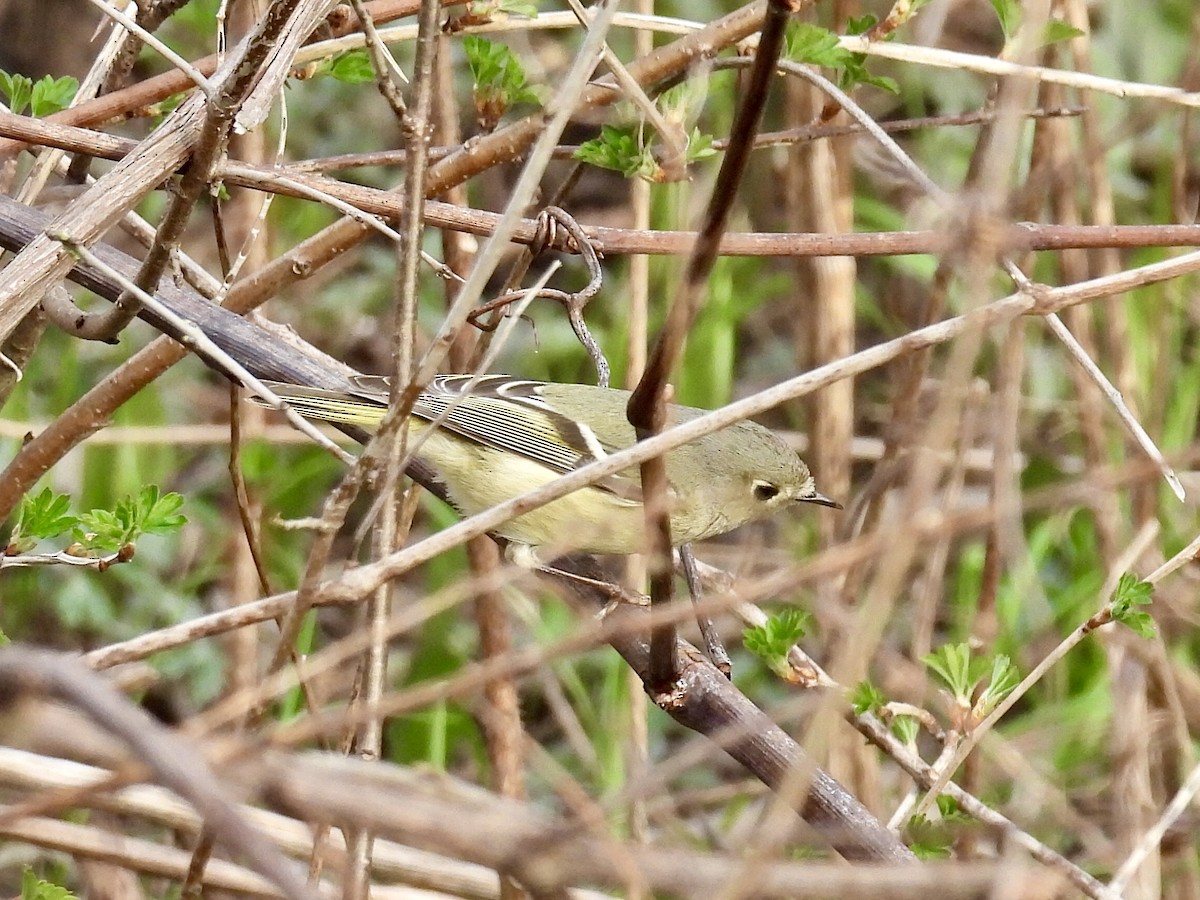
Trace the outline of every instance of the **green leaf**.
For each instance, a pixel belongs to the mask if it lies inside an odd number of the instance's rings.
[[[956,835],[965,827],[973,827],[973,820],[962,812],[953,797],[942,794],[935,799],[939,815],[936,819],[931,819],[923,815],[915,816],[908,821],[905,830],[910,842],[910,847],[917,856],[924,859],[948,857]]]
[[[1022,11],[1018,0],[991,0],[992,5],[998,17],[1003,32],[1007,41],[1011,39],[1019,27],[1022,19]]]
[[[643,130],[635,126],[616,127],[606,125],[601,127],[601,137],[584,142],[575,152],[575,158],[591,165],[619,172],[626,177],[636,177],[653,182],[659,181],[662,169],[653,151],[653,147],[645,144],[642,139]],[[685,151],[685,162],[689,164],[715,155],[712,137],[693,127]]]
[[[835,33],[811,24],[798,22],[793,24],[786,34],[784,52],[785,57],[796,62],[827,67],[841,70],[839,83],[843,90],[849,90],[858,84],[866,84],[899,94],[898,84],[891,78],[873,75],[866,70],[867,56],[862,53],[853,53],[838,46],[838,37]],[[857,18],[849,18],[847,25],[847,34],[854,35],[865,33],[878,23],[875,17],[868,15]]]
[[[157,486],[150,485],[143,488],[137,497],[129,496],[119,501],[114,510],[95,509],[80,516],[76,534],[78,541],[90,550],[103,553],[112,552],[146,534],[162,534],[176,530],[186,523],[186,517],[178,514],[184,499],[177,493],[173,492],[160,496]]]
[[[102,509],[96,509],[80,515],[79,524],[75,530],[77,541],[88,549],[102,553],[115,551],[126,542],[123,539],[125,529],[116,512]]]
[[[65,888],[46,881],[38,877],[28,865],[22,871],[21,892],[20,896],[21,900],[75,900],[75,895]]]
[[[376,78],[374,69],[368,51],[362,48],[338,54],[325,62],[317,69],[316,76],[327,76],[348,84],[360,84],[374,82]]]
[[[967,643],[946,644],[926,656],[922,660],[927,667],[941,678],[960,705],[969,706],[974,684],[971,669],[971,655]]]
[[[10,74],[0,69],[0,89],[7,101],[10,111],[16,114],[23,114],[29,104],[32,95],[33,81],[27,77],[19,74]]]
[[[660,93],[655,100],[655,104],[661,112],[665,120],[682,127],[698,118],[707,95],[705,87],[699,80],[691,79],[682,82]]]
[[[947,820],[965,822],[973,821],[960,808],[957,801],[954,797],[947,794],[939,794],[935,801],[942,818]]]
[[[709,134],[703,133],[697,128],[693,128],[687,144],[686,162],[690,163],[715,156],[717,151],[713,148],[713,137]]]
[[[1046,22],[1042,35],[1041,45],[1044,46],[1084,36],[1085,32],[1064,21],[1056,19],[1051,19]]]
[[[764,624],[746,629],[743,634],[744,645],[748,650],[761,658],[778,674],[785,675],[791,671],[786,659],[792,647],[805,636],[809,622],[809,616],[799,609],[788,609],[769,617]]]
[[[941,822],[932,821],[922,814],[910,819],[906,826],[909,847],[920,860],[950,858],[952,839]]]
[[[916,718],[906,715],[899,715],[894,717],[891,723],[891,729],[898,739],[908,745],[914,745],[920,731],[920,724]]]
[[[856,68],[855,75],[850,85],[857,83],[869,85],[896,95],[900,93],[899,85],[895,80],[887,76],[874,75],[866,71],[865,67]],[[847,71],[847,78],[850,72],[849,67]]]
[[[68,75],[56,79],[46,75],[32,86],[31,97],[31,112],[36,117],[47,116],[67,108],[78,90],[78,80]]]
[[[873,28],[878,24],[878,20],[874,15],[866,14],[860,17],[848,17],[846,25],[846,30],[848,35],[860,35],[864,34]]]
[[[485,127],[493,127],[510,107],[519,103],[540,104],[541,99],[538,92],[528,84],[524,69],[518,58],[506,45],[488,40],[477,35],[469,35],[463,38],[463,46],[474,83],[473,93],[477,112]]]
[[[13,553],[23,553],[28,551],[41,539],[56,537],[72,530],[78,523],[78,518],[70,513],[70,501],[67,495],[56,494],[48,486],[38,494],[25,496],[22,500],[17,520],[9,540],[8,550]]]
[[[803,22],[793,22],[785,34],[784,57],[795,62],[841,69],[851,57],[850,52],[838,46],[839,37],[836,33],[812,24]]]
[[[964,710],[969,710],[974,721],[982,720],[1019,682],[1019,674],[1006,655],[999,655],[990,661],[985,657],[972,657],[968,643],[944,645],[922,660],[949,688],[958,706]],[[986,683],[985,687],[975,700],[976,691]],[[962,723],[970,728],[969,721]]]
[[[140,515],[137,523],[140,533],[155,534],[167,533],[181,528],[187,521],[185,516],[178,514],[184,503],[184,498],[176,492],[170,492],[160,497],[157,486],[151,485],[143,488],[138,500],[138,508]]]
[[[1020,681],[1019,671],[1012,665],[1008,656],[1001,654],[994,659],[986,688],[981,693],[975,705],[977,712],[984,716],[988,715],[999,703],[1005,697],[1015,688]]]
[[[640,130],[632,126],[620,127],[604,125],[599,138],[584,142],[575,153],[575,158],[591,165],[620,172],[626,177],[638,177],[653,181],[655,173],[659,171],[659,166],[649,149],[643,145],[640,139]]]
[[[1153,585],[1139,580],[1133,573],[1126,572],[1121,575],[1111,601],[1112,619],[1125,625],[1143,638],[1153,638],[1156,632],[1155,624],[1150,614],[1140,608],[1152,604]]]
[[[885,695],[869,681],[863,680],[858,683],[853,690],[850,697],[850,702],[856,714],[861,715],[868,712],[877,713],[887,702]]]
[[[894,94],[899,94],[899,87],[895,80],[885,76],[872,75],[866,68],[867,58],[866,54],[856,53],[850,54],[850,58],[843,67],[843,73],[840,79],[840,85],[843,90],[849,91],[858,84],[867,84],[887,91]]]

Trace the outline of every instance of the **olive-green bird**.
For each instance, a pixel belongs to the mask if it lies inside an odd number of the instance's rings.
[[[630,391],[577,384],[536,382],[499,375],[439,375],[415,402],[411,430],[419,458],[437,473],[456,509],[467,517],[543,485],[561,475],[635,444],[635,431],[625,417]],[[666,453],[672,540],[677,545],[716,536],[798,501],[841,508],[817,491],[807,466],[776,434],[753,422],[742,421]],[[631,554],[646,550],[639,472],[635,466],[511,520],[496,530],[501,536],[530,548],[538,559],[570,551],[601,554]],[[267,386],[304,417],[374,428],[383,420],[388,404],[388,381],[380,376],[358,376],[354,392],[330,391],[268,381]],[[670,404],[667,417],[668,427],[702,416],[709,411]]]

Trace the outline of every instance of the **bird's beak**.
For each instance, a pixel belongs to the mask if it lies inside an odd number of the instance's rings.
[[[830,508],[841,510],[844,508],[842,504],[818,492],[814,491],[812,494],[798,498],[803,502],[812,503]]]

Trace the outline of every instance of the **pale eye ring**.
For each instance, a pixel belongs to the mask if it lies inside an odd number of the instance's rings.
[[[769,482],[763,481],[754,481],[752,487],[752,491],[755,499],[761,502],[767,502],[775,498],[780,492],[779,487]]]

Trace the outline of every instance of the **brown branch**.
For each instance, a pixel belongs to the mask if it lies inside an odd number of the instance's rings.
[[[112,92],[51,115],[45,120],[56,124],[86,126],[123,119],[172,96],[192,90],[196,86],[185,73],[174,70],[144,80],[133,86]],[[416,14],[420,5],[419,0],[373,0],[365,5],[375,23],[382,23]],[[335,8],[318,31],[320,37],[341,37],[357,31],[357,22],[348,4]],[[193,68],[206,78],[217,71],[218,57],[214,54],[193,62]],[[24,141],[0,141],[0,161],[25,149]],[[459,5],[466,0],[441,0],[444,6]]]
[[[190,802],[204,817],[227,849],[245,858],[255,870],[281,888],[286,895],[299,898],[315,897],[293,866],[284,860],[278,850],[246,823],[203,758],[188,741],[168,731],[117,691],[110,683],[65,654],[32,649],[15,644],[0,648],[0,712],[12,715],[18,702],[31,698],[53,698],[77,708],[102,729],[122,740],[159,781]]]
[[[302,36],[298,26],[308,19],[322,0],[279,0],[215,75],[211,99],[196,93],[166,118],[162,125],[141,144],[138,153],[128,156],[102,177],[53,222],[53,229],[69,234],[84,247],[94,243],[131,208],[181,165],[195,148],[206,127],[205,121],[230,120],[238,110],[264,93],[272,95],[283,74],[277,62],[289,58]],[[26,314],[36,306],[44,292],[64,278],[73,265],[69,250],[43,233],[30,242],[0,274],[0,342],[4,341]],[[274,74],[274,80],[262,80],[265,73]],[[204,114],[210,109],[213,120]]]
[[[19,451],[0,477],[0,518],[9,516],[24,492],[67,451],[107,422],[107,416],[139,389],[187,353],[182,346],[165,337],[138,352],[119,371],[102,382]],[[230,342],[225,347],[236,359],[252,359],[257,375],[273,380],[295,380],[302,368],[315,385],[344,390],[352,389],[352,382],[337,375],[334,367],[279,344],[232,312],[218,307],[191,289],[168,280],[158,287],[158,295],[168,307],[193,322],[201,323],[206,332],[223,333]],[[340,248],[316,242],[306,242],[253,277],[238,285],[229,295],[230,308],[244,311],[260,304],[282,286],[302,277],[327,254]],[[50,220],[47,214],[27,207],[7,197],[0,197],[0,246],[18,251],[46,228]],[[76,268],[70,277],[109,300],[119,297],[120,287],[86,265]],[[139,261],[102,243],[94,251],[100,259],[129,278],[136,276]],[[163,331],[163,322],[145,310],[142,316]]]
[[[839,234],[769,233],[734,233],[721,236],[720,255],[806,257],[941,254],[958,246],[961,238],[951,229],[921,231]],[[1200,225],[1065,225],[1026,222],[1005,226],[997,236],[997,246],[1007,253],[1079,249],[1200,246]],[[401,203],[395,193],[299,172],[293,167],[267,167],[238,162],[224,165],[215,174],[229,184],[307,199],[311,197],[288,185],[288,181],[331,195],[368,213],[397,218]],[[119,160],[137,146],[134,141],[0,111],[0,135],[18,136],[37,144]],[[588,239],[608,256],[633,255],[683,255],[696,243],[696,232],[644,230],[583,226]],[[496,213],[430,200],[425,203],[424,219],[426,224],[482,236],[490,235],[501,217]],[[525,219],[517,228],[513,240],[528,245],[537,241],[539,227],[536,219]],[[563,239],[555,244],[555,250],[571,252],[571,245]]]
[[[444,774],[430,775],[391,765],[337,757],[272,753],[265,755],[255,773],[271,803],[296,817],[353,822],[396,837],[408,844],[515,874],[543,896],[557,896],[567,886],[596,884],[620,890],[627,888],[630,864],[653,890],[670,896],[703,897],[739,867],[738,855],[699,853],[688,849],[622,845],[591,836],[579,821],[539,813],[525,804],[501,798]],[[756,896],[802,898],[876,896],[921,900],[930,896],[984,898],[993,890],[1000,873],[988,865],[956,863],[846,867],[814,862],[774,861],[764,867]],[[1010,884],[1023,897],[1032,883],[1040,883],[1045,874],[1033,874],[1031,880]],[[1020,879],[1019,870],[1006,866],[1004,875]]]
[[[763,18],[766,0],[756,0],[698,30],[630,63],[627,67],[629,73],[639,84],[646,85],[669,77],[739,41],[758,30]],[[544,117],[540,113],[515,122],[481,138],[432,166],[428,184],[429,196],[436,196],[449,187],[462,183],[485,169],[518,159],[543,129]],[[595,83],[583,93],[577,105],[578,111],[605,107],[619,100],[622,95],[615,89],[610,78]]]

